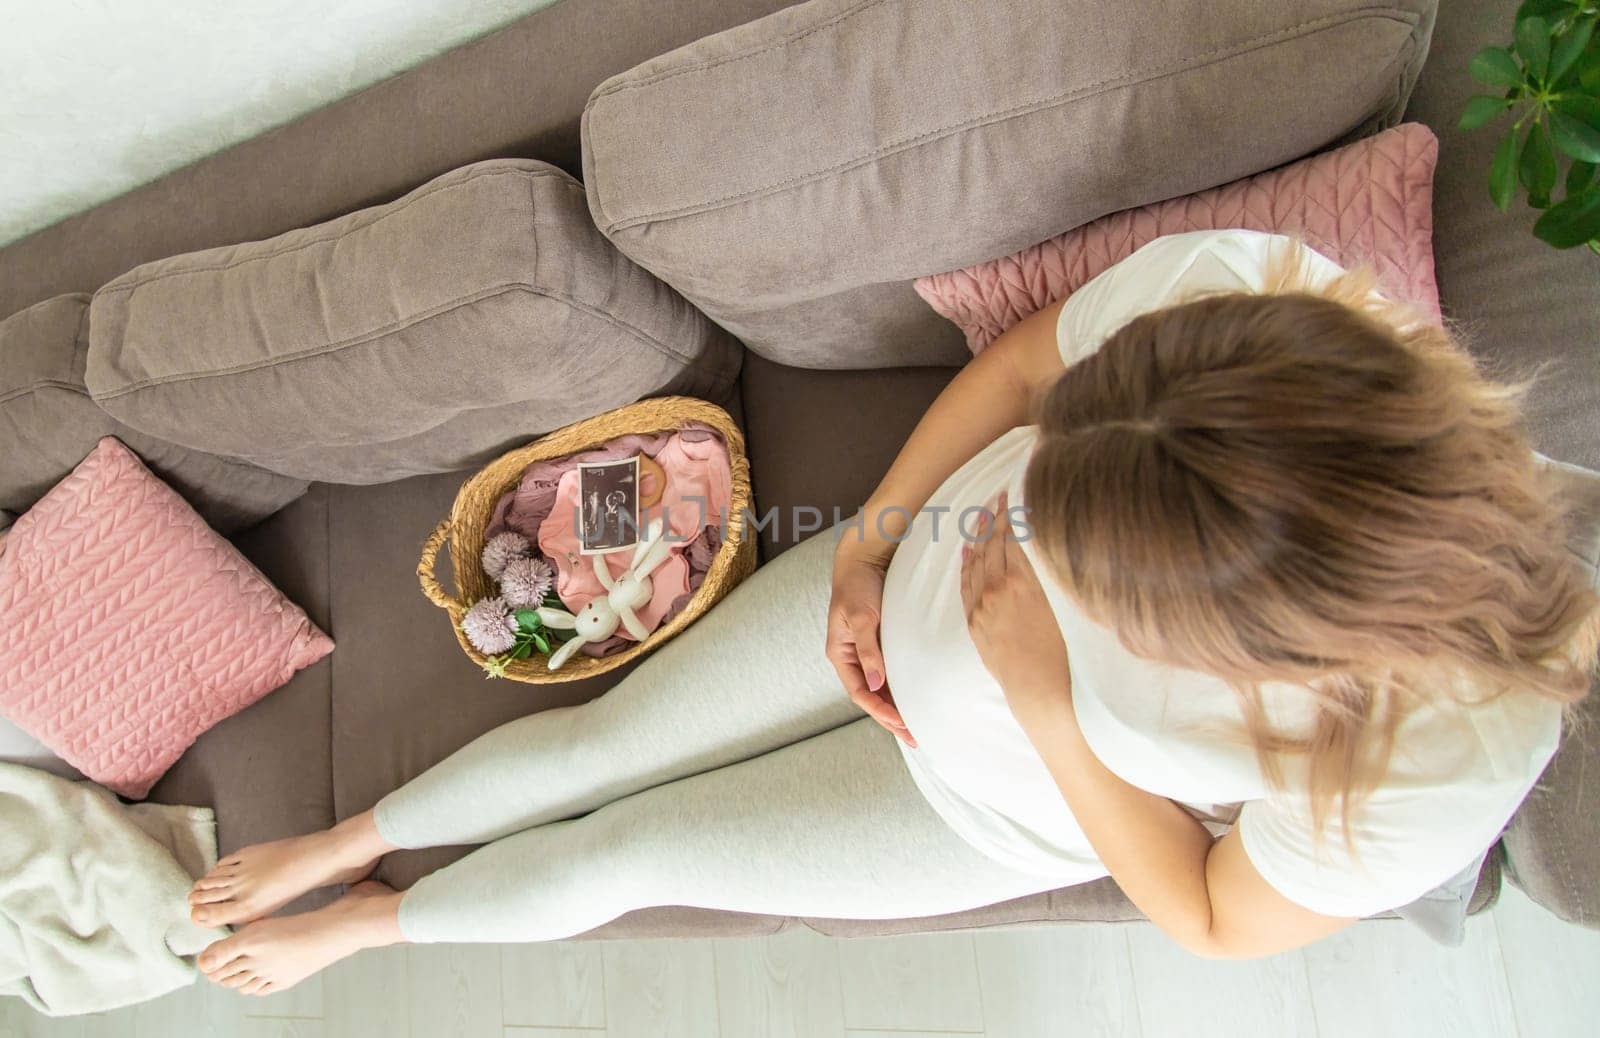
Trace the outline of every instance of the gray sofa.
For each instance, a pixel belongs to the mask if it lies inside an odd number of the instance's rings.
[[[912,296],[909,279],[1004,254],[1105,213],[1226,182],[1411,118],[1440,136],[1434,240],[1444,306],[1482,356],[1512,373],[1551,363],[1530,404],[1538,447],[1560,460],[1600,469],[1599,266],[1592,256],[1551,251],[1489,204],[1483,182],[1493,140],[1455,132],[1471,52],[1509,34],[1510,5],[1473,0],[1399,0],[1385,7],[1343,0],[1205,4],[941,0],[564,0],[471,45],[0,250],[0,378],[24,347],[55,364],[28,396],[0,385],[0,439],[17,452],[0,476],[13,512],[71,465],[76,442],[108,431],[123,435],[218,521],[272,511],[235,543],[338,641],[336,653],[200,739],[152,794],[158,801],[215,805],[222,849],[326,826],[359,811],[480,733],[517,715],[591,699],[627,672],[553,687],[484,682],[415,585],[416,552],[474,463],[605,403],[671,390],[700,394],[730,407],[747,430],[757,508],[855,508],[965,355],[959,334]],[[1492,902],[1504,873],[1560,917],[1600,926],[1600,828],[1582,801],[1583,772],[1600,756],[1600,737],[1577,729],[1485,865],[1472,904]],[[780,919],[670,907],[627,914],[589,936],[760,934],[799,924],[848,935],[1036,922],[1125,920],[1139,915],[1109,879],[957,915],[890,922]],[[523,232],[496,219],[424,223],[420,253],[381,240],[284,270],[281,265],[377,218],[357,211],[396,201],[458,168],[488,159],[537,160],[580,178],[532,199],[466,202],[531,216]],[[374,351],[358,395],[396,403],[352,414],[349,374],[336,367],[240,390],[241,398],[288,392],[284,411],[216,406],[223,385],[203,380],[194,396],[162,394],[195,376],[272,371],[308,355],[302,340]],[[530,362],[576,364],[586,396],[549,399],[533,384],[485,417],[464,401],[460,373],[523,348]],[[429,284],[430,258],[454,295],[400,330],[349,332],[334,326],[377,296],[422,291],[388,276],[401,266]],[[510,280],[556,309],[517,305],[475,318],[456,303],[500,296],[505,270],[439,244],[493,240],[499,264],[527,270]],[[403,887],[465,849],[393,854],[379,876]],[[218,500],[208,461],[252,482],[245,498]],[[342,301],[309,324],[296,284]],[[232,277],[273,269],[274,302]],[[761,531],[765,559],[794,543],[794,529]],[[522,251],[524,235],[566,251]],[[479,352],[481,334],[506,337],[494,351]]]

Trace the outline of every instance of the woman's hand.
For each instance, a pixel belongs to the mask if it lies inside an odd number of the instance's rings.
[[[1034,397],[1056,381],[1065,370],[1055,335],[1063,304],[1057,302],[1023,320],[995,340],[960,371],[929,408],[860,512],[863,535],[841,543],[836,560],[826,651],[851,699],[909,746],[916,746],[888,690],[878,638],[884,575],[897,537],[948,477],[1004,433],[1026,423]]]
[[[886,672],[879,644],[880,617],[887,563],[845,539],[836,553],[831,600],[828,615],[826,653],[852,701],[908,746],[916,746],[899,713],[886,682]]]
[[[1025,725],[1042,711],[1070,704],[1070,675],[1065,643],[1041,582],[1016,539],[1009,519],[1007,495],[1000,495],[994,519],[985,519],[978,529],[983,541],[963,547],[961,590],[970,636],[985,667],[1001,686],[1014,715]]]

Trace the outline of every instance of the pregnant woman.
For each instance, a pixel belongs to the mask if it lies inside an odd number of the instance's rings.
[[[1588,580],[1564,548],[1567,518],[1527,444],[1512,391],[1486,380],[1442,329],[1409,319],[1329,261],[1278,237],[1229,230],[1163,237],[996,341],[939,396],[855,524],[787,551],[600,699],[523,718],[485,735],[362,813],[325,832],[249,848],[223,859],[190,896],[197,922],[246,926],[199,957],[210,979],[254,995],[281,990],[357,949],[400,942],[518,942],[569,938],[643,906],[679,905],[811,917],[904,918],[955,912],[1108,876],[1176,942],[1202,956],[1259,956],[1306,944],[1369,914],[1407,904],[1470,866],[1494,841],[1555,750],[1564,708],[1587,692],[1600,615]],[[485,844],[402,893],[362,879],[392,849]],[[341,901],[307,914],[264,919],[307,889],[355,882]]]

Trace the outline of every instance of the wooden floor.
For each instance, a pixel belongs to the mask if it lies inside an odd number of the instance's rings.
[[[1150,1038],[1457,1036],[1540,1038],[1600,1035],[1600,934],[1560,923],[1508,888],[1495,910],[1471,920],[1469,942],[1459,950],[1438,949],[1403,924],[1365,924],[1303,952],[1249,964],[1211,963],[1188,957],[1151,927],[1070,927],[848,941],[799,932],[764,939],[409,948],[364,954],[296,990],[267,1000],[248,1000],[203,984],[131,1010],[58,1022],[36,1016],[14,1000],[0,998],[0,1036],[24,1038],[597,1038],[612,1036],[911,1038],[1141,1035]]]

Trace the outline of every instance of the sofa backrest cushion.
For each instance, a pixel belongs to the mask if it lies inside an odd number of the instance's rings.
[[[0,530],[9,525],[3,513],[21,514],[75,468],[105,435],[119,437],[220,532],[232,533],[262,520],[305,492],[307,483],[232,459],[190,450],[125,427],[95,404],[83,384],[87,353],[88,296],[79,294],[49,298],[0,322],[0,487]]]
[[[372,483],[474,465],[538,434],[650,394],[677,392],[721,398],[733,387],[740,347],[669,288],[620,254],[594,228],[578,181],[547,163],[525,160],[492,160],[461,168],[389,203],[271,239],[181,255],[137,267],[98,290],[92,301],[87,384],[98,404],[129,426],[201,450],[238,456],[280,473],[327,482]]]
[[[1045,0],[812,0],[677,50],[606,81],[590,99],[583,122],[585,179],[597,225],[620,247],[768,359],[820,368],[960,361],[961,338],[918,304],[906,281],[1009,253],[1102,215],[1225,183],[1397,121],[1425,52],[1436,0],[1297,0],[1176,4],[1158,0],[1059,3]]]
[[[588,95],[604,79],[653,56],[788,5],[794,0],[588,0],[540,5],[523,0],[501,4],[505,10],[538,8],[499,29],[260,136],[223,150],[0,249],[0,317],[67,291],[91,291],[140,263],[213,246],[264,238],[398,197],[415,186],[469,162],[496,155],[533,155],[573,172],[580,167],[579,120]]]

